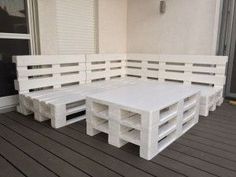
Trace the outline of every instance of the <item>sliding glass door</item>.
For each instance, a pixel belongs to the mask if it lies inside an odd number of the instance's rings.
[[[226,96],[230,98],[236,99],[236,6],[235,1],[229,1],[229,7],[228,14],[230,11],[231,16],[228,16],[228,20],[230,25],[229,26],[229,36],[230,36],[226,41],[226,50],[227,48],[226,53],[229,57],[228,71],[227,80],[226,92]]]
[[[33,50],[34,47],[32,39],[32,26],[31,17],[30,0],[0,0],[0,110],[11,107],[18,102],[16,96],[17,92],[14,88],[14,81],[16,78],[16,72],[14,64],[12,62],[12,55],[28,55],[34,53]]]
[[[227,98],[234,99],[236,99],[236,5],[235,0],[224,0],[223,3],[224,3],[223,7],[222,20],[222,25],[221,29],[219,54],[229,56],[228,66],[227,71],[227,77],[226,90],[225,94]]]

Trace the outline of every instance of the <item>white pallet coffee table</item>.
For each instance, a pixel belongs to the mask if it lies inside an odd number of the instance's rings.
[[[140,146],[140,156],[145,159],[149,160],[159,153],[198,122],[199,114],[199,110],[200,94],[199,90],[191,87],[179,85],[174,86],[170,84],[159,84],[152,82],[144,82],[108,91],[88,96],[86,105],[87,111],[87,115],[86,119],[87,125],[87,134],[93,136],[98,133],[103,132],[108,134],[108,140],[109,144],[120,147],[129,142]]]

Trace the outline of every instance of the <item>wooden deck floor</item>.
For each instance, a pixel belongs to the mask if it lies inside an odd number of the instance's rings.
[[[100,134],[94,137],[90,137],[85,134],[85,121],[57,130],[52,129],[47,123],[39,123],[33,120],[32,117],[25,117],[15,112],[0,115],[0,177],[16,177],[27,176],[36,177],[59,176],[68,177],[72,176],[79,177],[93,176],[100,177],[114,177],[118,176],[137,177],[148,177],[152,176],[165,177],[176,177],[180,176],[199,177],[211,177],[215,176],[230,177],[236,177],[236,107],[225,104],[219,108],[207,118],[201,118],[199,124],[197,125],[163,152],[150,161],[144,160],[138,157],[138,147],[129,144],[120,149],[107,144],[107,138],[105,134]]]

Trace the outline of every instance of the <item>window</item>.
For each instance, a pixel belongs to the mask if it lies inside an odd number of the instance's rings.
[[[26,34],[28,33],[27,14],[27,5],[25,0],[1,0],[0,3],[0,32],[3,33],[22,33]]]
[[[31,7],[32,7],[34,1],[30,0],[0,0],[0,108],[6,106],[4,103],[12,104],[12,96],[17,94],[17,92],[14,88],[14,81],[16,78],[16,71],[15,66],[12,62],[12,55],[28,55],[34,53],[33,37],[32,30],[33,25],[32,20],[32,11]]]
[[[17,93],[14,88],[14,81],[16,78],[16,72],[14,64],[12,64],[12,55],[28,55],[29,53],[29,42],[28,40],[10,39],[0,39],[0,97],[12,95],[17,94]]]

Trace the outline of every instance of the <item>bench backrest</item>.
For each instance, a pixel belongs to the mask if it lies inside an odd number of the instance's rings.
[[[228,57],[224,56],[209,56],[187,55],[169,55],[135,54],[127,54],[127,68],[126,72],[127,76],[144,78],[147,79],[154,79],[162,81],[166,81],[181,82],[185,84],[192,84],[207,85],[216,87],[220,87],[222,88],[225,84],[226,79],[225,74],[226,66]]]
[[[40,56],[18,56],[13,58],[13,62],[16,63],[18,79],[15,82],[15,87],[19,92],[20,94],[45,89],[59,88],[84,83],[88,83],[97,81],[114,79],[126,76],[131,77],[136,77],[148,79],[153,79],[161,81],[166,81],[181,82],[185,84],[193,84],[208,85],[212,87],[223,87],[225,83],[225,73],[227,61],[227,57],[223,56],[208,56],[186,55],[166,55],[144,54],[90,54],[86,55],[67,55],[55,56],[51,55],[47,56],[44,55]]]
[[[27,93],[32,91],[36,91],[48,89],[65,87],[70,85],[74,85],[82,83],[85,83],[86,79],[85,55],[77,55],[57,56],[51,55],[45,56],[21,56],[13,57],[13,62],[16,63],[17,71],[17,79],[15,82],[15,86],[16,90],[20,93]]]
[[[108,80],[117,78],[124,77],[125,75],[126,58],[126,54],[88,54],[90,55],[86,55],[86,67],[87,83],[104,80]]]

